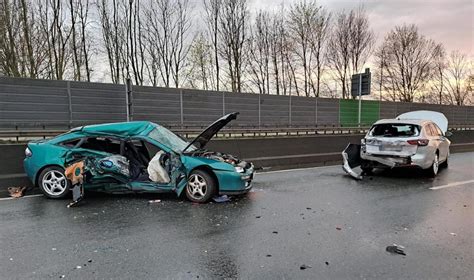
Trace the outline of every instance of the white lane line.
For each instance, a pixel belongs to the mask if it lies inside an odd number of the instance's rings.
[[[270,171],[257,171],[257,174],[262,175],[266,174],[279,173],[286,172],[299,171],[310,170],[328,168],[338,166],[340,165],[328,165],[326,166],[311,167],[303,168],[289,169]]]
[[[29,195],[21,197],[21,198],[25,198],[36,197],[43,196],[43,194],[37,194],[33,195]],[[9,200],[20,199],[18,198],[11,197],[8,197],[4,198],[0,198],[0,201],[4,201]]]
[[[432,190],[437,190],[452,187],[463,185],[467,184],[474,183],[474,180],[469,180],[467,181],[455,182],[444,185],[433,187],[429,188]]]

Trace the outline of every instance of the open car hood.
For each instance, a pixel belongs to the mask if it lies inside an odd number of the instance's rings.
[[[432,121],[437,124],[437,125],[444,133],[447,131],[448,127],[448,120],[445,116],[445,115],[439,112],[423,110],[419,110],[421,111],[415,111],[404,113],[398,116],[396,119],[411,119],[424,120],[428,120]]]
[[[192,141],[189,144],[183,151],[183,153],[187,151],[193,145],[200,149],[205,147],[204,146],[211,140],[213,136],[232,120],[236,119],[239,112],[233,112],[222,117],[217,120],[209,126],[202,132]]]

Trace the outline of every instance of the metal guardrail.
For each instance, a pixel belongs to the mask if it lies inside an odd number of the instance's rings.
[[[266,127],[262,128],[252,127],[232,127],[223,129],[215,136],[218,138],[256,137],[290,136],[309,135],[348,134],[361,134],[366,133],[370,126],[356,127],[348,127],[326,126],[324,127]],[[68,130],[60,129],[21,129],[17,130],[10,130],[0,131],[0,140],[18,142],[41,138],[46,139],[66,132]],[[203,129],[203,127],[168,127],[174,132],[186,138],[196,137]],[[448,128],[453,131],[460,130],[474,130],[474,125],[470,124],[468,125],[452,125]]]

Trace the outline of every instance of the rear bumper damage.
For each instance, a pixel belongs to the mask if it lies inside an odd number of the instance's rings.
[[[361,166],[362,162],[362,160],[360,156],[361,145],[359,144],[348,144],[348,145],[342,153],[343,161],[343,170],[348,174],[354,178],[358,180],[360,180],[363,178],[361,174],[359,174],[353,170],[355,168]]]
[[[413,158],[409,156],[405,157],[394,156],[380,155],[375,155],[369,154],[365,152],[365,146],[358,144],[348,144],[347,148],[342,152],[343,162],[343,170],[348,174],[354,178],[358,180],[363,180],[363,172],[358,173],[354,169],[361,166],[362,172],[364,169],[381,168],[409,167],[423,167],[418,163]]]

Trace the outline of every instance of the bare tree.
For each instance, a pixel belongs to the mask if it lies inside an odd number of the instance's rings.
[[[445,75],[444,78],[446,86],[446,98],[448,103],[451,104],[462,106],[470,103],[472,96],[472,80],[474,75],[473,70],[473,64],[468,59],[466,55],[458,51],[454,51],[450,53],[447,59]]]
[[[319,97],[320,93],[321,82],[326,61],[326,51],[327,41],[330,29],[330,22],[331,14],[324,9],[325,8],[320,7],[314,25],[314,30],[310,33],[311,52],[314,57],[315,61],[316,87],[312,78],[310,81],[314,96]]]
[[[11,11],[18,9],[18,3],[15,1],[4,0],[1,4],[0,39],[1,59],[2,71],[5,75],[17,77],[22,76],[21,70],[22,66],[21,59],[21,54],[17,52],[20,42],[20,36],[19,32],[21,24],[20,18],[16,14]]]
[[[204,7],[206,14],[206,23],[210,38],[211,38],[214,55],[215,79],[215,88],[218,92],[220,88],[220,75],[219,54],[219,50],[218,52],[219,44],[218,40],[219,38],[219,30],[220,20],[222,5],[222,0],[203,0]]]
[[[349,27],[352,25],[352,17],[351,17],[345,13],[339,13],[337,16],[334,28],[331,37],[328,48],[328,59],[334,72],[336,77],[340,81],[342,89],[342,98],[346,98],[347,90],[347,80],[350,75],[350,69],[351,49],[350,44],[351,36]]]
[[[219,38],[219,50],[221,55],[226,62],[228,67],[227,72],[231,86],[232,92],[242,92],[242,87],[243,83],[242,79],[244,67],[244,45],[247,39],[247,23],[248,15],[247,0],[227,0],[223,2],[222,11],[220,15]]]
[[[444,49],[441,49],[438,57],[437,55],[434,65],[434,70],[429,89],[425,94],[425,100],[431,103],[436,103],[441,104],[443,103],[445,88],[445,75],[446,65]]]
[[[343,98],[349,97],[348,91],[349,87],[348,85],[351,75],[361,70],[370,54],[375,40],[373,33],[370,29],[368,21],[368,17],[363,7],[356,10],[352,10],[348,13],[342,12],[337,15],[330,42],[328,48],[328,59],[337,77],[341,84]]]
[[[270,91],[270,28],[270,17],[267,12],[259,11],[256,16],[254,24],[251,27],[249,42],[249,51],[250,57],[249,66],[251,81],[258,89],[259,93],[264,94],[268,94]]]
[[[189,0],[179,0],[175,1],[169,0],[159,0],[150,2],[150,6],[145,13],[146,18],[147,34],[146,38],[148,55],[151,57],[150,66],[152,77],[156,77],[158,72],[165,87],[169,87],[172,81],[177,88],[180,84],[180,75],[185,65],[185,60],[191,44],[188,38],[190,25],[189,12]]]
[[[418,31],[416,25],[405,25],[398,26],[388,33],[381,47],[385,50],[385,62],[386,60],[384,90],[388,92],[401,101],[409,102],[413,102],[418,94],[422,91],[433,76],[436,65],[437,58],[441,56],[442,52],[442,45],[438,44],[422,35]],[[377,52],[377,57],[381,54]]]
[[[356,10],[352,10],[349,16],[352,17],[350,29],[351,37],[350,44],[350,48],[352,68],[352,73],[356,73],[361,72],[369,56],[371,55],[375,41],[374,33],[370,28],[369,20],[365,10],[361,5]]]
[[[200,33],[194,40],[191,47],[189,55],[188,82],[191,88],[197,88],[207,90],[214,89],[214,80],[212,76],[213,66],[213,58],[212,45],[208,43],[204,34]]]
[[[116,0],[112,0],[111,4],[108,0],[98,0],[97,4],[99,13],[99,18],[101,25],[103,41],[108,60],[111,79],[113,83],[120,83],[126,75],[124,69],[124,47],[126,44],[126,38],[123,24],[121,24],[127,20],[121,15],[120,7]]]

